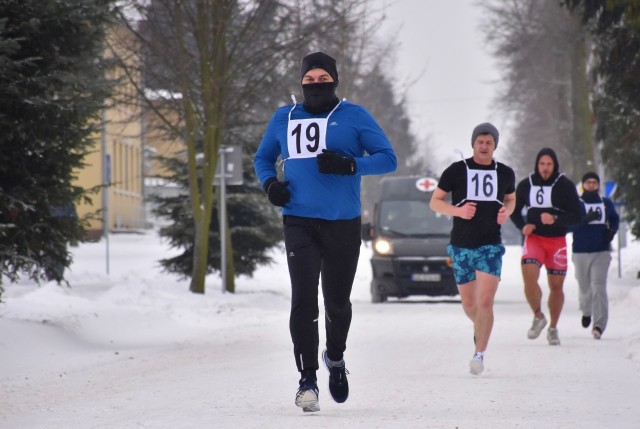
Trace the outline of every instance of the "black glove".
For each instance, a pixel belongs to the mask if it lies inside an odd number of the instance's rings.
[[[594,210],[592,210],[588,212],[585,217],[585,222],[588,223],[592,221],[598,220],[601,218],[601,214]]]
[[[320,173],[327,174],[355,175],[356,171],[356,163],[354,158],[340,155],[336,153],[323,149],[322,153],[317,156],[317,162]]]
[[[609,229],[607,229],[605,233],[605,239],[608,243],[612,242],[615,236],[617,231]]]
[[[268,196],[269,201],[276,206],[283,207],[290,199],[290,193],[287,187],[289,183],[288,181],[282,182],[278,181],[275,177],[268,179],[264,186],[264,189]]]

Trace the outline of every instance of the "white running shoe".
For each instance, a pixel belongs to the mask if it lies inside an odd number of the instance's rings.
[[[534,316],[533,322],[531,327],[528,331],[527,336],[530,339],[534,339],[538,338],[541,332],[546,325],[547,321],[544,315],[540,318],[535,318]]]
[[[598,327],[594,327],[592,331],[592,336],[593,336],[595,340],[596,338],[597,340],[601,339],[602,333],[601,329]]]
[[[478,375],[482,373],[484,369],[483,360],[483,354],[481,353],[476,353],[471,360],[469,364],[470,369],[470,373],[474,375]]]
[[[547,332],[547,338],[550,345],[560,345],[560,340],[558,334],[558,329],[554,328],[549,328]]]
[[[296,394],[295,401],[296,406],[301,407],[304,412],[316,412],[320,410],[318,398],[319,394],[319,391],[315,380],[307,379],[306,378],[299,381],[300,386]]]

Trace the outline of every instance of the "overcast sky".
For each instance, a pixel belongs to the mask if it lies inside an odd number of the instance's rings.
[[[471,0],[374,0],[386,6],[387,21],[381,30],[382,35],[398,31],[399,48],[394,72],[400,83],[419,78],[408,93],[409,111],[416,134],[423,136],[430,135],[438,157],[443,164],[460,158],[453,152],[456,148],[462,150],[466,158],[471,155],[470,139],[473,126],[489,120],[503,132],[503,120],[491,106],[500,77],[496,62],[492,59],[490,51],[485,45],[482,27],[482,10]],[[509,140],[505,132],[501,137],[501,144]],[[495,157],[500,160],[501,153],[498,149]]]

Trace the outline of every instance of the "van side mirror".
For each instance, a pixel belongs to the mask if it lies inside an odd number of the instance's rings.
[[[361,225],[361,239],[366,242],[372,240],[372,238],[373,232],[371,223],[365,223]]]

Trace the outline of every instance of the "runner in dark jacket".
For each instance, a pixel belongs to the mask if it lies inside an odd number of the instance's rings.
[[[559,172],[559,164],[555,152],[549,148],[543,148],[537,155],[533,173],[519,183],[516,189],[516,207],[510,218],[522,232],[525,238],[521,263],[526,298],[534,314],[533,323],[527,334],[529,339],[536,339],[548,322],[541,309],[542,290],[538,282],[542,265],[546,267],[550,293],[548,301],[550,317],[550,326],[547,333],[547,338],[550,345],[560,345],[557,326],[564,302],[563,284],[567,271],[567,258],[566,237],[569,227],[580,222],[582,209],[574,183]]]
[[[582,314],[582,326],[587,329],[593,320],[592,336],[599,340],[607,325],[608,319],[607,275],[611,259],[610,244],[618,230],[619,224],[619,216],[612,201],[599,195],[600,179],[596,173],[590,172],[584,175],[582,180],[583,192],[580,198],[584,208],[584,218],[582,222],[573,228],[572,259],[576,272],[576,276],[579,286],[579,303]]]

